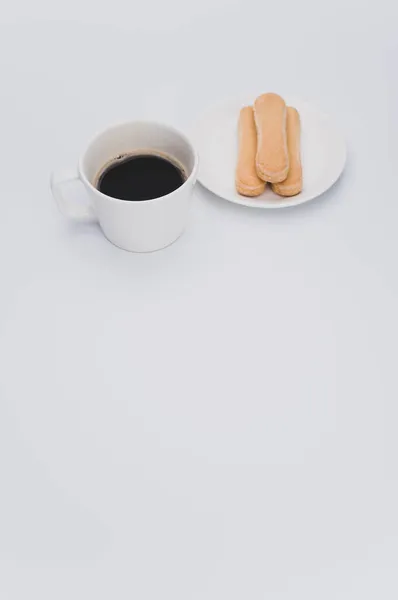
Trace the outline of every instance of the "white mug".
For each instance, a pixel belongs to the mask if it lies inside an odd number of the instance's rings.
[[[129,251],[146,252],[161,249],[173,243],[184,231],[188,218],[193,188],[197,178],[198,162],[197,153],[185,135],[173,128],[159,123],[138,121],[125,123],[111,127],[96,136],[83,154],[75,171],[67,171],[51,174],[51,190],[61,212],[66,216],[79,221],[97,221],[107,239],[117,246]],[[103,194],[95,186],[96,179],[102,168],[119,155],[146,151],[159,152],[177,160],[184,168],[188,179],[173,192],[162,197],[141,201],[128,201],[116,199]],[[88,204],[82,204],[73,199],[66,185],[73,181],[79,181],[83,184],[88,195]]]

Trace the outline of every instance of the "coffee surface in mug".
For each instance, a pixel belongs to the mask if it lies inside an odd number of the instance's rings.
[[[118,199],[129,201],[143,201],[157,198],[167,195],[182,186],[187,177],[183,170],[172,158],[144,152],[135,154],[125,155],[118,157],[104,168],[100,175],[96,186],[99,191],[108,196]]]

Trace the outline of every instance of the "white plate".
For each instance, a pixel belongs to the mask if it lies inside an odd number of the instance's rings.
[[[295,197],[283,198],[273,193],[270,185],[267,185],[265,192],[257,198],[250,198],[239,195],[236,191],[234,178],[237,155],[237,125],[240,108],[246,104],[252,104],[254,97],[243,102],[238,100],[219,106],[204,115],[195,126],[194,133],[194,141],[198,149],[200,158],[198,181],[213,193],[229,201],[250,207],[277,208],[295,206],[318,197],[335,183],[344,169],[347,154],[344,138],[330,118],[307,103],[296,99],[286,98],[286,103],[299,111],[302,124],[303,191]]]

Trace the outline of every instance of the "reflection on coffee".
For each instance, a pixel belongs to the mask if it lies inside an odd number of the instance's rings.
[[[125,155],[118,157],[103,169],[99,177],[96,186],[99,191],[108,196],[127,201],[142,201],[162,197],[178,189],[186,181],[186,175],[181,167],[170,158],[156,154],[144,153],[143,154]]]

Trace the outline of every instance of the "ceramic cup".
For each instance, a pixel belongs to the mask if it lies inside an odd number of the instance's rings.
[[[95,137],[81,157],[76,170],[55,172],[51,177],[51,190],[61,212],[67,217],[80,221],[97,221],[107,239],[117,246],[129,251],[148,252],[163,248],[174,242],[183,232],[187,223],[194,185],[197,177],[198,165],[197,153],[185,135],[173,128],[159,123],[138,121],[120,124],[107,129]],[[178,161],[185,169],[187,178],[183,185],[170,194],[158,198],[141,201],[128,201],[116,199],[103,194],[94,186],[100,170],[113,159],[124,153],[152,152],[168,155]],[[88,199],[87,204],[79,203],[73,196],[73,187],[66,185],[76,180],[84,186]]]

